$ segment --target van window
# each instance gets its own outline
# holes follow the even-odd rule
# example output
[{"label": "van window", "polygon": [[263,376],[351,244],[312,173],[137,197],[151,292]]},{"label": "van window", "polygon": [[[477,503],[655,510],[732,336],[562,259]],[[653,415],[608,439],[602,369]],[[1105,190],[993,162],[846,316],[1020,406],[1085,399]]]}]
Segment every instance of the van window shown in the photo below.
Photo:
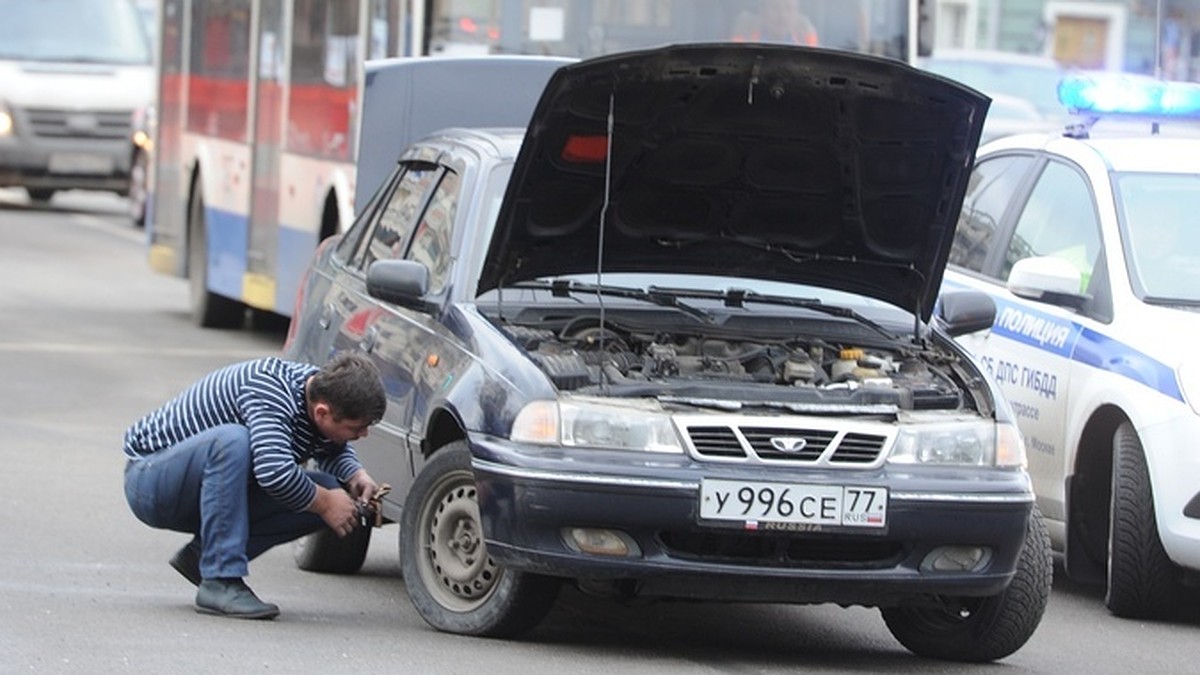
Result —
[{"label": "van window", "polygon": [[138,10],[126,0],[0,0],[0,59],[31,61],[143,65],[152,64],[150,47]]}]

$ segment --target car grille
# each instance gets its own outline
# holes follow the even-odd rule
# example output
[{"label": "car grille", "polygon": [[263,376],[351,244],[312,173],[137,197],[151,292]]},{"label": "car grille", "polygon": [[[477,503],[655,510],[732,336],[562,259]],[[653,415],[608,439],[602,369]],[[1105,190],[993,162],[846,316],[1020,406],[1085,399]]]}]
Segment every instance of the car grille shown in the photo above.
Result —
[{"label": "car grille", "polygon": [[83,111],[52,109],[26,109],[25,114],[35,135],[46,138],[73,138],[126,139],[130,138],[132,126],[132,111]]},{"label": "car grille", "polygon": [[881,463],[894,434],[890,425],[848,424],[843,421],[825,424],[818,420],[798,421],[792,424],[763,424],[763,418],[735,418],[731,422],[721,418],[685,416],[677,419],[694,457],[701,460],[718,461],[781,463],[791,465],[818,465],[834,467],[861,468]]},{"label": "car grille", "polygon": [[772,567],[794,567],[840,569],[880,569],[894,566],[906,556],[905,545],[901,542],[885,540],[861,541],[805,536],[784,537],[777,532],[759,535],[737,532],[694,532],[664,531],[659,533],[659,539],[669,554],[677,558],[715,563],[738,564]]}]

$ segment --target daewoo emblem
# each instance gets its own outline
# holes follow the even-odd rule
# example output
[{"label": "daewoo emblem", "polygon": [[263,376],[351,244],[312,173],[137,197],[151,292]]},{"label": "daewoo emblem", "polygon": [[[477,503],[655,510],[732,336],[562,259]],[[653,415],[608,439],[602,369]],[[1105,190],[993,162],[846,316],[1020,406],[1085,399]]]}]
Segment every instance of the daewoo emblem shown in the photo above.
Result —
[{"label": "daewoo emblem", "polygon": [[800,437],[771,437],[770,444],[777,450],[784,453],[796,453],[801,451],[807,446],[807,439]]}]

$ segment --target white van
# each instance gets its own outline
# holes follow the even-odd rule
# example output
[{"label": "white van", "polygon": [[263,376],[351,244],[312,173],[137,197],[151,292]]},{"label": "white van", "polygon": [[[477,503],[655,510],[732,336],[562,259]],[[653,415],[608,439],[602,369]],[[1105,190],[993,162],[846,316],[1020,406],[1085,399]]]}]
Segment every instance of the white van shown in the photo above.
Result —
[{"label": "white van", "polygon": [[0,0],[0,129],[0,187],[24,187],[34,202],[48,201],[56,191],[72,189],[108,190],[123,195],[128,194],[131,157],[131,123],[133,111],[146,105],[153,99],[155,80],[151,46],[136,6],[127,0]]}]

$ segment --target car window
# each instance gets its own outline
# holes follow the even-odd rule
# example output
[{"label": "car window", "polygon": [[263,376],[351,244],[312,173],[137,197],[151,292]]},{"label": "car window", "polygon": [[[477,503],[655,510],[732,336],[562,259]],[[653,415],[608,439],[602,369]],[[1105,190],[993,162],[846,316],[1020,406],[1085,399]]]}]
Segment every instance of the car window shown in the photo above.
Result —
[{"label": "car window", "polygon": [[1200,302],[1200,222],[1196,219],[1200,211],[1200,176],[1189,174],[1125,173],[1114,176],[1119,206],[1119,214],[1133,286],[1140,297],[1165,301]]},{"label": "car window", "polygon": [[1080,293],[1087,290],[1101,248],[1099,226],[1092,195],[1084,176],[1074,168],[1059,162],[1051,162],[1046,165],[1023,208],[1007,250],[1000,277],[1006,280],[1014,264],[1021,259],[1033,256],[1051,256],[1067,261],[1079,270],[1082,278]]},{"label": "car window", "polygon": [[387,203],[382,209],[372,232],[368,237],[361,266],[365,271],[374,260],[401,257],[408,238],[427,195],[439,172],[436,166],[424,163],[414,163],[408,166],[398,182]]},{"label": "car window", "polygon": [[948,263],[973,271],[982,272],[1006,209],[1011,204],[1024,176],[1034,159],[1024,156],[1005,156],[980,162],[972,172],[960,215]]},{"label": "car window", "polygon": [[413,260],[424,263],[430,272],[430,293],[440,292],[444,287],[450,266],[451,256],[450,247],[452,228],[460,192],[461,181],[457,173],[447,171],[443,176],[416,229],[408,257]]}]

